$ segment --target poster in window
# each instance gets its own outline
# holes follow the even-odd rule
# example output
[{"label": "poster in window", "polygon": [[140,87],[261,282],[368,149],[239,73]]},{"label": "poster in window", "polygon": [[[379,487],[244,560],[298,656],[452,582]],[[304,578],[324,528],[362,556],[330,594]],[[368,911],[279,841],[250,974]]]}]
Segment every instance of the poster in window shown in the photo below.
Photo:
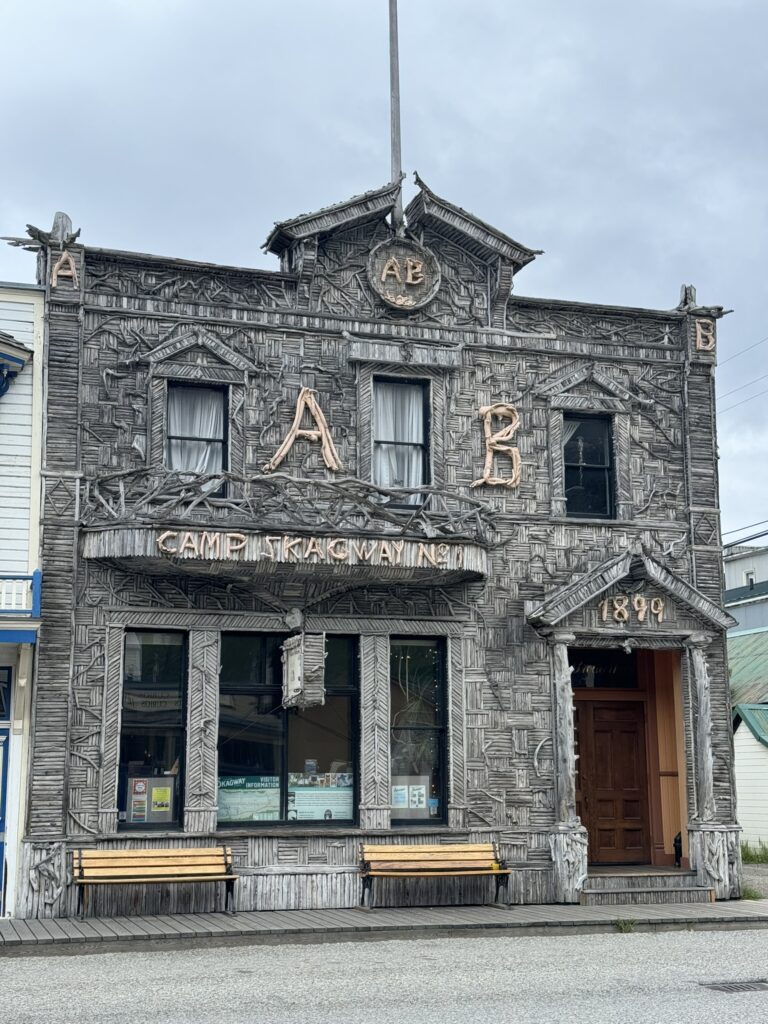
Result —
[{"label": "poster in window", "polygon": [[236,777],[218,777],[218,822],[273,821],[280,819],[280,776],[238,776]]},{"label": "poster in window", "polygon": [[403,775],[393,775],[391,782],[391,806],[393,810],[393,817],[400,819],[418,820],[439,816],[439,807],[437,799],[430,796],[430,775],[407,776]]},{"label": "poster in window", "polygon": [[354,777],[352,773],[288,773],[288,807],[287,816],[289,821],[351,821],[354,816]]}]

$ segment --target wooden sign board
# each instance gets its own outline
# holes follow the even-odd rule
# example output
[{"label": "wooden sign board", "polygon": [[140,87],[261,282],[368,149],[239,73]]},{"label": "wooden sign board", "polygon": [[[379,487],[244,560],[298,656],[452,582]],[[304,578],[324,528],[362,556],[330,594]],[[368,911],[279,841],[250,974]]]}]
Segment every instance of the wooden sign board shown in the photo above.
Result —
[{"label": "wooden sign board", "polygon": [[283,678],[283,707],[306,707],[323,705],[325,701],[324,672],[325,656],[325,634],[311,634],[301,633],[288,638],[282,646]]}]

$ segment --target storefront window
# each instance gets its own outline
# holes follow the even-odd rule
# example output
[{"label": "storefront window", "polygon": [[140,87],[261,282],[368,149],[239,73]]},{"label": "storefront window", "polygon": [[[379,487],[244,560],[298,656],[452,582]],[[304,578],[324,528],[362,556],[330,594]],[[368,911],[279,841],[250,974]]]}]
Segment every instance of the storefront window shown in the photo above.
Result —
[{"label": "storefront window", "polygon": [[407,823],[426,820],[436,823],[445,821],[445,688],[443,643],[438,640],[393,640],[390,649],[391,737],[391,802],[393,823]]},{"label": "storefront window", "polygon": [[144,828],[179,825],[181,819],[185,738],[185,705],[187,657],[187,639],[184,633],[128,631],[125,637],[124,666],[118,795],[119,822],[126,827]]},{"label": "storefront window", "polygon": [[304,709],[283,709],[281,647],[283,636],[223,633],[221,653],[219,745],[218,824],[298,821],[351,823],[355,818],[356,796],[356,741],[357,701],[356,645],[352,637],[329,637],[326,643],[325,704]]}]

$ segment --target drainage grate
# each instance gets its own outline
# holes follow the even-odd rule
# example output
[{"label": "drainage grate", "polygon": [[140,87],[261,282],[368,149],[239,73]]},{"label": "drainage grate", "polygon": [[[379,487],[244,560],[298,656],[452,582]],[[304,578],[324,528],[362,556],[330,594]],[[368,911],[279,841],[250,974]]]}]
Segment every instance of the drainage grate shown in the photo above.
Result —
[{"label": "drainage grate", "polygon": [[703,987],[716,991],[730,993],[760,991],[768,991],[768,980],[764,979],[740,981],[727,981],[711,983],[701,983]]}]

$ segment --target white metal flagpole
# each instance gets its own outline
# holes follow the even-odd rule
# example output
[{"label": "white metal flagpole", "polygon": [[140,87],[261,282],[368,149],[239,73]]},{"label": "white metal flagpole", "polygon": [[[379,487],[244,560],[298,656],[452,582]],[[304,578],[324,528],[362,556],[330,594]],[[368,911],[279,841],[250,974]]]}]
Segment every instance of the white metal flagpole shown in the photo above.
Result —
[{"label": "white metal flagpole", "polygon": [[[390,81],[391,101],[391,181],[400,181],[402,175],[400,113],[399,65],[397,6],[397,0],[389,0]],[[392,215],[393,226],[398,234],[404,234],[402,196],[402,186],[399,187]]]}]

